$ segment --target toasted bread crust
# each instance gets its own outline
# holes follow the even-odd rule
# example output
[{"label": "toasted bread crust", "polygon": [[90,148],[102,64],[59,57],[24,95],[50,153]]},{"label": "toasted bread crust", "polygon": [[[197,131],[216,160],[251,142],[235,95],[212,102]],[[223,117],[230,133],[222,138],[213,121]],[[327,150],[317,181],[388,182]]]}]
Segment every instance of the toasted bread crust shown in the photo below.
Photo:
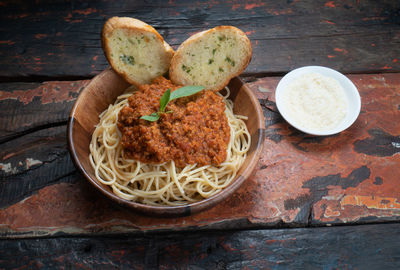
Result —
[{"label": "toasted bread crust", "polygon": [[[217,27],[201,32],[195,34],[182,43],[172,58],[169,73],[170,78],[173,83],[182,85],[193,84],[200,84],[206,87],[207,90],[218,91],[224,88],[232,78],[241,74],[251,61],[252,53],[252,49],[250,40],[247,37],[240,29],[232,26],[217,26]],[[243,54],[240,58],[229,59],[233,64],[237,63],[238,65],[233,72],[225,74],[218,79],[217,83],[213,85],[207,84],[208,76],[204,76],[196,81],[189,78],[182,69],[182,65],[187,65],[188,63],[187,59],[184,54],[191,50],[196,51],[200,50],[205,50],[205,47],[198,42],[202,41],[206,41],[214,34],[222,34],[233,38],[238,41],[245,50],[243,50]],[[219,53],[226,53],[222,49]]]},{"label": "toasted bread crust", "polygon": [[[143,33],[141,34],[151,33],[155,36],[158,41],[163,45],[165,61],[169,62],[173,55],[175,51],[164,40],[162,36],[151,26],[142,21],[133,18],[125,17],[112,17],[104,24],[101,35],[102,43],[102,47],[105,55],[108,61],[112,68],[128,82],[134,85],[138,86],[144,83],[150,83],[150,81],[156,77],[139,80],[130,74],[128,73],[126,69],[120,67],[115,59],[111,54],[112,49],[109,40],[115,30],[120,29],[124,29],[133,35]],[[165,74],[168,70],[168,66],[163,70]]]}]

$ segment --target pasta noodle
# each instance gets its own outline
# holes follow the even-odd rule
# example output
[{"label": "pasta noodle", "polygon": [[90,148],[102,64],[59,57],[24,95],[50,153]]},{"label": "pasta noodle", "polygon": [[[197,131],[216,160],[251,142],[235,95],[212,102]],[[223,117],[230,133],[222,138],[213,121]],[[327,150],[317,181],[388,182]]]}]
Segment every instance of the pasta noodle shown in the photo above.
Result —
[{"label": "pasta noodle", "polygon": [[94,131],[90,145],[90,161],[99,182],[110,187],[116,195],[124,199],[149,205],[158,206],[162,205],[175,206],[196,202],[215,195],[232,182],[245,159],[250,146],[250,135],[244,122],[248,117],[233,114],[233,102],[227,99],[230,93],[228,88],[225,88],[227,92],[223,99],[226,105],[225,113],[230,127],[230,141],[228,145],[226,160],[217,166],[208,165],[200,167],[193,165],[187,165],[183,168],[176,167],[174,161],[167,162],[160,164],[149,164],[126,158],[124,154],[124,150],[120,142],[121,134],[117,126],[118,114],[121,109],[129,103],[127,99],[132,93],[129,87],[124,95],[119,96],[114,104],[109,106],[100,116],[100,120]]}]

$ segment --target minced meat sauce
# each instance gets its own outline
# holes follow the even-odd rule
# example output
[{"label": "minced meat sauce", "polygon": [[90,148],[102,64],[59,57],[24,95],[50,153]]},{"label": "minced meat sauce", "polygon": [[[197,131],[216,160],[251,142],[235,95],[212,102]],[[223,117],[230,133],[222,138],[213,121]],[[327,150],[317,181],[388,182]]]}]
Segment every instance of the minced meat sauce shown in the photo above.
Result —
[{"label": "minced meat sauce", "polygon": [[227,146],[230,139],[230,129],[225,112],[225,106],[223,98],[211,91],[203,91],[195,95],[174,100],[169,103],[165,111],[173,111],[169,113],[163,113],[158,121],[152,122],[138,118],[158,111],[161,97],[166,90],[170,88],[172,92],[179,87],[163,77],[158,77],[149,85],[141,85],[138,89],[128,100],[129,104],[120,111],[118,119],[118,127],[122,134],[122,143],[127,157],[147,163],[161,163],[174,160],[177,167],[183,167],[189,164],[208,165],[206,164],[218,165],[226,159],[227,153]]}]

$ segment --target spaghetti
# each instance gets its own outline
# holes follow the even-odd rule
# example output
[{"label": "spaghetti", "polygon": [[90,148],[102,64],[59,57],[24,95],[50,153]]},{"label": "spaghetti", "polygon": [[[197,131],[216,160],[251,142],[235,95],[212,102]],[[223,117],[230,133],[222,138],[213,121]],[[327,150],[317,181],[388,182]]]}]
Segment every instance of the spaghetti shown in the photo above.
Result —
[{"label": "spaghetti", "polygon": [[146,164],[126,157],[121,142],[121,134],[117,127],[118,115],[121,109],[128,104],[128,98],[132,93],[133,88],[128,88],[126,92],[117,98],[116,102],[99,115],[100,120],[93,133],[90,145],[90,154],[89,158],[97,179],[103,184],[110,186],[115,194],[124,199],[149,205],[158,206],[162,205],[175,206],[196,202],[215,195],[232,182],[245,159],[250,146],[250,135],[243,120],[248,119],[244,116],[234,115],[233,110],[233,102],[227,99],[230,93],[228,88],[225,88],[227,92],[223,99],[226,106],[225,114],[227,117],[230,128],[230,139],[228,146],[226,160],[217,166],[207,165],[199,167],[195,164],[180,168],[176,167],[174,160],[158,164]]}]

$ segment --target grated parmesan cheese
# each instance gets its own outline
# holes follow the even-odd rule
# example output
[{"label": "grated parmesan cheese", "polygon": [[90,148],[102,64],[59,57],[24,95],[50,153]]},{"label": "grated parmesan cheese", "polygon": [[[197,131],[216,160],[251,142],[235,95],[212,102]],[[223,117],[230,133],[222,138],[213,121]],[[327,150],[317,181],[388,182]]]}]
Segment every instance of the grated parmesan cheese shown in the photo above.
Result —
[{"label": "grated parmesan cheese", "polygon": [[342,87],[338,81],[330,77],[324,76],[318,73],[309,73],[295,79],[289,84],[287,89],[284,94],[284,105],[290,117],[296,122],[298,126],[311,130],[325,131],[334,128],[340,124],[346,115],[348,106],[344,91]]}]

